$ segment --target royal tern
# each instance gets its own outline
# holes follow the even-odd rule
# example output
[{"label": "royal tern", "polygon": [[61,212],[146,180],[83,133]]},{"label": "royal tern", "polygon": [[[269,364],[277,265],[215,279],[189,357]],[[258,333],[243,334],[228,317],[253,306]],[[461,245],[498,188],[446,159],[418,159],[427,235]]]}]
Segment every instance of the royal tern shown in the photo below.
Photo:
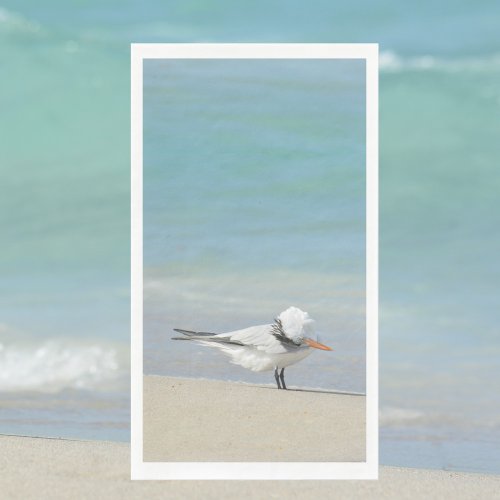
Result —
[{"label": "royal tern", "polygon": [[182,333],[184,337],[174,337],[173,340],[190,340],[206,346],[215,347],[231,358],[231,362],[257,372],[273,370],[278,389],[286,389],[284,374],[285,368],[302,360],[312,352],[311,348],[331,351],[330,347],[317,342],[314,330],[314,322],[307,313],[295,307],[290,307],[279,315],[272,324],[261,325],[230,332],[217,334],[206,332],[199,332],[181,329],[174,329],[177,333]]}]

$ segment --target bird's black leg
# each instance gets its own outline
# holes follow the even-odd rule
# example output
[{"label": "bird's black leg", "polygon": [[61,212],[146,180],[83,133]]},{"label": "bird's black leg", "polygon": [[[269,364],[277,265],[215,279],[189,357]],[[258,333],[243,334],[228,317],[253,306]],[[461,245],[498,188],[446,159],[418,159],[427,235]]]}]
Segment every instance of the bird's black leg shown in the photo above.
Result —
[{"label": "bird's black leg", "polygon": [[284,369],[286,368],[282,368],[281,373],[280,371],[280,376],[282,388],[286,390],[287,389],[285,384],[284,377]]},{"label": "bird's black leg", "polygon": [[280,379],[278,373],[278,367],[275,367],[275,373],[274,371],[275,377],[275,378],[277,385],[278,389],[281,389],[280,383]]}]

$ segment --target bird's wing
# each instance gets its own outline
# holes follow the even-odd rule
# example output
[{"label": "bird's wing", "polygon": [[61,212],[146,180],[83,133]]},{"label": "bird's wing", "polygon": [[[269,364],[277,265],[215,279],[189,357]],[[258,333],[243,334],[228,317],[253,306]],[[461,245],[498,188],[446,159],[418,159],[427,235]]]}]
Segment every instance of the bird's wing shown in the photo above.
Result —
[{"label": "bird's wing", "polygon": [[212,337],[214,340],[221,339],[251,347],[252,347],[270,354],[275,354],[289,352],[291,347],[280,342],[272,333],[272,325],[261,325],[235,331],[216,335]]}]

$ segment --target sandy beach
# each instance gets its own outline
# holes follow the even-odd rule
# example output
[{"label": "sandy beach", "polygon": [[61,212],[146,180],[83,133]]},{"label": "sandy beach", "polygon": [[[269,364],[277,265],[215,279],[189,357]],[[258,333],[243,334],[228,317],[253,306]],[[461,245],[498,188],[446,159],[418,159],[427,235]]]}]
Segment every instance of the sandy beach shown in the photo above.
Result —
[{"label": "sandy beach", "polygon": [[365,460],[365,396],[306,390],[279,390],[271,386],[259,386],[218,381],[184,379],[155,376],[144,376],[144,461],[151,462],[184,461],[310,461],[361,462]]},{"label": "sandy beach", "polygon": [[[213,381],[146,376],[144,380],[144,395],[145,455],[150,460],[193,459],[203,453],[205,460],[240,459],[299,459],[362,460],[364,455],[364,396],[299,390],[279,391],[268,386],[255,386]],[[130,481],[130,446],[126,443],[12,436],[0,435],[0,458],[2,499],[70,499],[187,498],[202,499],[241,498],[250,499],[273,498],[345,498],[418,499],[422,498],[489,499],[500,498],[500,476],[492,476],[444,471],[381,467],[378,481],[271,481]],[[305,432],[291,447],[285,439],[288,434],[304,427],[304,423],[317,431]],[[257,440],[262,424],[271,422],[272,431],[266,439]],[[204,422],[209,431],[199,432],[199,421]]]},{"label": "sandy beach", "polygon": [[165,498],[206,499],[237,498],[252,499],[273,498],[314,498],[385,499],[440,499],[444,498],[465,499],[489,499],[500,498],[500,476],[491,476],[443,471],[381,467],[379,481],[254,481],[130,481],[130,448],[128,444],[119,443],[6,436],[0,436],[0,467],[2,471],[0,478],[0,490],[4,499],[79,499],[83,498],[102,499]]}]

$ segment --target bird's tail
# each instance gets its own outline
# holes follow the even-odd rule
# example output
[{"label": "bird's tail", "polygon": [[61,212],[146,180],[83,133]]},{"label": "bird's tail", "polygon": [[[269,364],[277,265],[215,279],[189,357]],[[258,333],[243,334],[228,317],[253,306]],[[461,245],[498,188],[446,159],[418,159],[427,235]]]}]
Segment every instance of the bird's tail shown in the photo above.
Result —
[{"label": "bird's tail", "polygon": [[221,337],[214,333],[206,332],[198,332],[180,329],[174,329],[175,332],[181,333],[186,336],[182,337],[172,337],[171,340],[190,340],[198,342],[204,345],[219,346],[229,344],[239,346],[243,345],[240,341],[232,340],[227,337]]},{"label": "bird's tail", "polygon": [[215,333],[205,332],[199,332],[180,329],[175,328],[174,331],[175,331],[184,335],[184,337],[173,337],[172,340],[199,340],[199,338],[205,338],[211,336],[216,335]]}]

